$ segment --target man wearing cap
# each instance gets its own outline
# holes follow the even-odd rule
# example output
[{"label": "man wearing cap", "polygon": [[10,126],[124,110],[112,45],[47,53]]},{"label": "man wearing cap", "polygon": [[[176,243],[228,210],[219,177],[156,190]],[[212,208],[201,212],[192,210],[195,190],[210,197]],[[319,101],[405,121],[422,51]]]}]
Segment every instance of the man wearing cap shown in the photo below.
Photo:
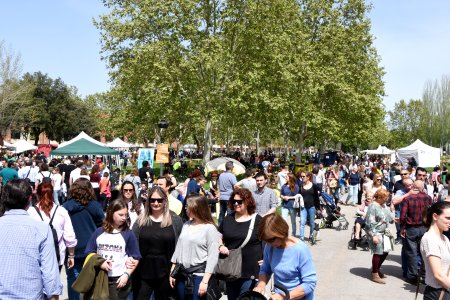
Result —
[{"label": "man wearing cap", "polygon": [[234,189],[234,186],[237,182],[236,176],[232,172],[234,167],[233,162],[229,161],[225,165],[226,171],[219,176],[218,181],[220,207],[220,209],[218,224],[220,226],[225,216],[225,210],[229,214],[231,213],[231,209],[228,206],[228,201]]}]

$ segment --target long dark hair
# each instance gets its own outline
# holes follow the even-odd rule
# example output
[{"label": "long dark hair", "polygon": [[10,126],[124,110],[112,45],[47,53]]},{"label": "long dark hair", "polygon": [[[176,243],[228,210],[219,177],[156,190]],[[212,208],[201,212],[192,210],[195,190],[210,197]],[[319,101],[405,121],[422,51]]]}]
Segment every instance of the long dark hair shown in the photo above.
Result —
[{"label": "long dark hair", "polygon": [[[117,211],[126,208],[128,212],[128,206],[126,202],[120,199],[115,199],[117,200],[112,201],[108,207],[106,212],[106,216],[104,221],[103,223],[103,227],[104,231],[108,233],[112,233],[114,228],[114,223],[113,214]],[[121,225],[120,230],[124,231],[129,229],[129,225],[128,221],[126,221]]]},{"label": "long dark hair", "polygon": [[125,200],[124,195],[124,189],[125,185],[131,185],[133,189],[132,197],[131,198],[131,202],[132,204],[130,210],[132,212],[136,212],[139,216],[141,212],[141,207],[138,202],[136,195],[135,184],[134,186],[133,182],[127,180],[122,183],[120,194],[120,199],[121,199]]},{"label": "long dark hair", "polygon": [[432,219],[433,214],[437,214],[438,216],[442,214],[444,210],[450,208],[450,202],[446,201],[440,201],[433,204],[427,209],[426,213],[426,217],[424,221],[425,226],[426,228],[430,228],[431,224],[432,224],[433,218]]}]

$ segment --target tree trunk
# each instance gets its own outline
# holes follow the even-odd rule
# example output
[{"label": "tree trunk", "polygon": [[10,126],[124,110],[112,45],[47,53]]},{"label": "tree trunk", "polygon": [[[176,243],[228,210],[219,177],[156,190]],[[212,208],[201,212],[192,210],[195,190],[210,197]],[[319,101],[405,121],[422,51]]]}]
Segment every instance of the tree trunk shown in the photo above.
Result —
[{"label": "tree trunk", "polygon": [[298,152],[296,156],[296,163],[301,163],[302,161],[302,157],[304,146],[304,140],[307,132],[306,127],[306,123],[304,122],[302,122],[301,129],[299,135],[299,139],[297,143],[297,146]]},{"label": "tree trunk", "polygon": [[259,156],[259,149],[260,135],[260,131],[258,128],[256,131],[256,138],[255,136],[256,144],[256,156]]},{"label": "tree trunk", "polygon": [[211,118],[208,114],[206,117],[206,124],[204,134],[204,140],[203,159],[203,165],[205,166],[207,162],[209,162],[211,157],[212,139],[212,123]]}]

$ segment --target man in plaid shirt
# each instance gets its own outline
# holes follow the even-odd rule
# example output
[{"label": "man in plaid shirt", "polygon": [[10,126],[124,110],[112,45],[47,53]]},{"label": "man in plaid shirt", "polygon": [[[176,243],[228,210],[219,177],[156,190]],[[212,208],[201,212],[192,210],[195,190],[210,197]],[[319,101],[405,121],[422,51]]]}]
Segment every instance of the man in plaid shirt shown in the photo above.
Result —
[{"label": "man in plaid shirt", "polygon": [[425,228],[423,222],[423,214],[432,203],[432,199],[427,193],[423,192],[424,188],[424,182],[421,180],[416,180],[413,185],[411,194],[403,200],[402,205],[400,218],[401,230],[401,234],[404,238],[403,250],[405,254],[407,262],[407,268],[406,281],[411,283],[416,284],[417,277],[418,273],[417,256],[419,254],[418,247],[421,238],[425,232]]}]

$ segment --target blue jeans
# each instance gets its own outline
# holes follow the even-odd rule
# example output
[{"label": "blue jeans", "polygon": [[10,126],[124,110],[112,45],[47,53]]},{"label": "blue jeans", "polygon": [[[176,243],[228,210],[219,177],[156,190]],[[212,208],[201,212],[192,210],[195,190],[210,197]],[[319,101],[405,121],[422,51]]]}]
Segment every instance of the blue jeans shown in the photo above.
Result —
[{"label": "blue jeans", "polygon": [[296,234],[296,210],[293,208],[286,208],[282,207],[281,214],[282,212],[282,217],[287,221],[288,216],[290,213],[290,217],[292,228],[292,235],[295,236]]},{"label": "blue jeans", "polygon": [[85,258],[75,258],[74,261],[74,265],[71,269],[67,269],[67,265],[65,264],[66,268],[67,280],[67,284],[69,300],[79,300],[80,298],[80,294],[72,289],[72,285],[75,281],[79,275],[82,269]]},{"label": "blue jeans", "polygon": [[300,239],[304,240],[304,230],[307,219],[308,218],[309,219],[310,231],[310,238],[312,237],[314,230],[315,224],[314,219],[315,221],[316,210],[314,206],[313,207],[307,208],[302,208],[300,212],[301,216],[300,225]]},{"label": "blue jeans", "polygon": [[220,211],[219,215],[218,224],[220,226],[225,216],[225,212],[227,212],[227,214],[231,214],[232,212],[233,211],[229,208],[228,207],[228,200],[220,200]]},{"label": "blue jeans", "polygon": [[176,285],[175,287],[178,295],[178,299],[181,300],[195,300],[206,299],[206,293],[204,296],[200,297],[198,295],[199,286],[203,278],[203,276],[201,276],[193,275],[194,286],[194,290],[192,295],[185,295],[185,285],[184,280],[176,280]]},{"label": "blue jeans", "polygon": [[350,204],[356,205],[356,204],[358,200],[358,185],[349,185],[349,192],[346,201],[347,204],[349,204],[349,200],[351,199],[351,203]]},{"label": "blue jeans", "polygon": [[403,244],[404,252],[407,264],[407,278],[410,279],[416,278],[418,271],[418,255],[420,255],[420,251],[418,251],[419,240],[420,240],[425,232],[425,227],[406,227],[406,237]]},{"label": "blue jeans", "polygon": [[227,298],[229,300],[234,300],[238,298],[238,296],[249,290],[253,290],[256,284],[256,279],[243,278],[231,282],[227,282],[226,284]]},{"label": "blue jeans", "polygon": [[60,191],[58,190],[54,190],[53,192],[54,202],[56,205],[60,205],[59,200],[59,193]]}]

